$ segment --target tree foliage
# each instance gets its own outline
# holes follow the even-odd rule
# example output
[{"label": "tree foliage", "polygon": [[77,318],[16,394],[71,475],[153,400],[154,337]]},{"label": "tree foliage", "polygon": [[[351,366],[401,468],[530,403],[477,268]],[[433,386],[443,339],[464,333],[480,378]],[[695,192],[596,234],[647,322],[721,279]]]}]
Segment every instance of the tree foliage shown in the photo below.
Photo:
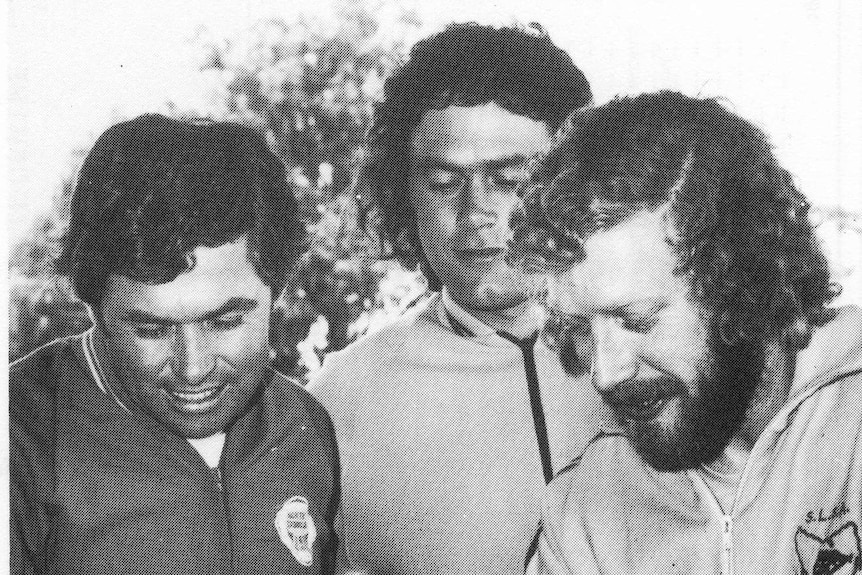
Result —
[{"label": "tree foliage", "polygon": [[[356,0],[342,0],[336,4],[334,22],[300,15],[294,21],[264,20],[234,38],[214,38],[202,29],[195,40],[200,53],[200,72],[209,82],[212,91],[208,105],[202,111],[168,103],[166,108],[173,117],[206,116],[246,123],[264,132],[273,150],[283,160],[309,234],[308,248],[274,310],[271,338],[277,367],[300,377],[317,366],[324,353],[342,348],[360,334],[390,319],[422,296],[425,287],[418,273],[401,270],[395,262],[380,260],[379,241],[358,227],[351,183],[373,107],[385,78],[404,53],[406,40],[420,25],[413,14],[404,11],[384,25],[377,16],[379,7]],[[18,357],[55,337],[79,332],[89,325],[85,309],[52,274],[51,263],[67,218],[67,205],[74,183],[70,176],[59,191],[53,211],[39,219],[30,236],[15,247],[10,259],[13,274],[11,358]]]},{"label": "tree foliage", "polygon": [[[291,21],[265,20],[233,38],[217,38],[202,29],[194,40],[200,53],[200,73],[212,89],[207,103],[202,109],[166,102],[165,111],[177,117],[201,116],[238,121],[259,128],[284,162],[309,233],[309,245],[289,285],[275,306],[271,337],[277,368],[299,377],[316,368],[325,353],[342,348],[359,335],[386,323],[423,296],[426,284],[417,271],[403,270],[394,262],[380,259],[379,240],[358,228],[351,182],[375,100],[381,93],[383,81],[405,53],[409,41],[419,33],[419,21],[408,11],[382,18],[382,8],[393,4],[368,0],[335,0],[333,20],[300,16]],[[10,359],[15,359],[56,338],[84,331],[90,324],[85,307],[71,296],[67,286],[53,274],[51,263],[66,223],[74,177],[70,174],[56,192],[54,209],[38,218],[29,235],[10,251]],[[831,254],[836,265],[836,278],[846,286],[844,302],[862,303],[862,267],[858,262],[862,249],[859,214],[816,209],[814,217],[829,246],[839,246],[842,253]],[[73,162],[80,164],[84,153],[73,151]]]}]

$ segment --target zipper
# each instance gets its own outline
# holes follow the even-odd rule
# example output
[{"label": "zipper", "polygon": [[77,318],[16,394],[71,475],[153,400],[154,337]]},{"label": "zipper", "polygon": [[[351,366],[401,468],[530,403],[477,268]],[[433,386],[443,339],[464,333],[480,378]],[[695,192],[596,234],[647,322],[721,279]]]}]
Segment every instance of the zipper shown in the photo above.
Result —
[{"label": "zipper", "polygon": [[721,518],[722,566],[721,571],[722,575],[733,575],[734,571],[733,539],[734,517],[738,515],[740,502],[744,487],[747,482],[755,456],[758,451],[758,447],[764,443],[763,438],[769,426],[767,427],[755,443],[748,455],[736,489],[729,513],[725,513],[718,499],[709,487],[705,480],[694,470],[688,472],[689,476],[701,489],[713,510]]},{"label": "zipper", "polygon": [[498,331],[497,335],[516,345],[521,350],[531,409],[544,480],[546,484],[550,483],[554,475],[547,428],[541,395],[536,365],[534,348],[538,337],[538,332],[526,338],[522,339],[503,331]]},{"label": "zipper", "polygon": [[733,520],[731,515],[724,515],[722,520],[723,522],[722,534],[723,552],[723,562],[722,573],[728,575],[732,575],[733,571],[732,554],[732,542]]},{"label": "zipper", "polygon": [[[730,514],[725,513],[716,497],[703,478],[694,470],[690,470],[688,474],[693,483],[698,486],[709,506],[721,522],[721,575],[733,575],[733,508]],[[736,500],[734,500],[733,507],[736,506]]]},{"label": "zipper", "polygon": [[222,471],[220,466],[212,469],[212,474],[215,480],[216,486],[223,509],[225,522],[228,538],[227,544],[229,549],[229,573],[235,573],[235,561],[232,528],[230,519],[228,495],[225,489]]},{"label": "zipper", "polygon": [[818,391],[834,380],[830,379],[816,385],[812,385],[808,390],[783,407],[771,420],[757,439],[747,457],[734,497],[729,515],[724,512],[718,500],[706,483],[695,470],[688,471],[688,475],[696,484],[700,486],[714,512],[721,518],[722,539],[722,575],[733,575],[733,536],[734,518],[738,513],[738,508],[744,487],[747,482],[755,456],[764,449],[767,434],[773,431],[778,422],[783,420],[789,413],[797,408]]}]

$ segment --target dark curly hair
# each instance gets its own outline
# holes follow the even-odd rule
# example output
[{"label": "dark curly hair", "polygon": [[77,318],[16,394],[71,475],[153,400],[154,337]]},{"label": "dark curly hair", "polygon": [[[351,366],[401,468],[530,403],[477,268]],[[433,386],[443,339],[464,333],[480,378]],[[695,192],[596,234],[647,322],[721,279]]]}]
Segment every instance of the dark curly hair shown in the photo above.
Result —
[{"label": "dark curly hair", "polygon": [[359,175],[357,194],[364,220],[370,211],[376,211],[376,225],[380,240],[388,243],[391,257],[398,257],[408,268],[421,264],[432,290],[439,290],[440,282],[425,261],[416,232],[415,214],[407,192],[407,176],[409,168],[409,148],[413,131],[428,110],[441,110],[451,105],[471,107],[493,102],[510,112],[544,123],[553,134],[570,112],[591,102],[592,94],[587,80],[565,52],[552,43],[549,37],[539,28],[529,30],[516,27],[497,28],[473,23],[452,24],[441,32],[416,43],[407,61],[385,83],[383,100],[376,107],[367,142],[368,155]]},{"label": "dark curly hair", "polygon": [[56,264],[58,272],[69,277],[77,296],[91,307],[100,305],[108,276],[118,274],[149,283],[168,283],[195,264],[190,253],[199,246],[217,247],[247,235],[249,260],[262,280],[277,294],[283,289],[288,273],[301,248],[304,230],[297,217],[297,205],[285,178],[284,166],[268,148],[264,138],[252,129],[238,124],[208,121],[179,121],[159,115],[145,115],[113,126],[99,137],[83,163],[72,198],[70,220]]},{"label": "dark curly hair", "polygon": [[636,210],[656,208],[670,201],[666,222],[667,240],[679,256],[677,272],[690,275],[693,295],[713,316],[718,335],[728,344],[743,340],[762,343],[772,337],[785,338],[795,347],[806,346],[812,326],[821,325],[830,315],[827,305],[839,290],[830,280],[827,261],[820,248],[807,215],[809,205],[787,171],[780,166],[763,131],[725,109],[714,99],[694,99],[674,92],[664,91],[632,97],[620,97],[602,106],[576,112],[567,132],[534,168],[533,179],[524,192],[522,207],[513,214],[514,237],[510,245],[510,260],[533,269],[564,269],[583,259],[583,239],[598,229],[610,227]]}]

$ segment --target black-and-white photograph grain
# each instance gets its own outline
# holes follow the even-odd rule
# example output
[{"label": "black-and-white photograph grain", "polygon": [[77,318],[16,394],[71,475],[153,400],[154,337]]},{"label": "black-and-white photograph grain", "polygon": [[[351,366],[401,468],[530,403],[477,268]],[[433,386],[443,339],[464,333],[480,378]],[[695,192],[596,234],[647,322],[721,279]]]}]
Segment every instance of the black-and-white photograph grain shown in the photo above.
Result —
[{"label": "black-and-white photograph grain", "polygon": [[2,458],[9,497],[2,543],[14,575],[564,575],[862,575],[862,5],[856,0],[665,0],[316,0],[8,1],[7,10],[3,261],[8,262],[1,341],[8,341]]}]

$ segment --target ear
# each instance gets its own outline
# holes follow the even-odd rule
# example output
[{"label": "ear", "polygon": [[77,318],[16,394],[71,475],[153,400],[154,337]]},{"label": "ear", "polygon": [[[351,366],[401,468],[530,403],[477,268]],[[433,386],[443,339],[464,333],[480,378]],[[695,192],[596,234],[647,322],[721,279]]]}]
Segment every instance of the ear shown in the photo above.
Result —
[{"label": "ear", "polygon": [[813,331],[813,327],[809,321],[802,316],[798,316],[794,321],[790,323],[785,327],[781,336],[781,340],[792,349],[797,350],[805,349],[810,341]]}]

